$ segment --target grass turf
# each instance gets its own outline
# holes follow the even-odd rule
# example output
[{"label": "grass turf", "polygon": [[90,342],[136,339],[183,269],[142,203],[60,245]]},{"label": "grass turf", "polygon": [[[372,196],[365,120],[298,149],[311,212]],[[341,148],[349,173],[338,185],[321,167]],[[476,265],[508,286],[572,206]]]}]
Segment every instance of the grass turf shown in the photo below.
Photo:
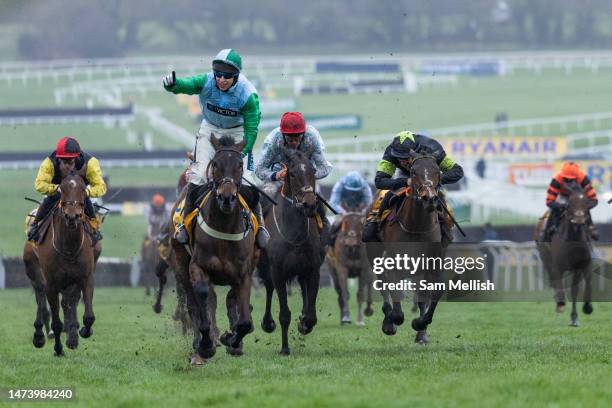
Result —
[{"label": "grass turf", "polygon": [[[410,313],[395,337],[385,337],[380,330],[381,316],[380,303],[375,303],[375,315],[367,319],[367,327],[341,326],[335,296],[329,288],[321,290],[317,308],[319,320],[314,332],[303,338],[296,330],[299,300],[296,294],[290,298],[293,319],[290,330],[291,357],[280,357],[280,333],[266,334],[259,329],[264,297],[252,297],[256,331],[245,338],[245,356],[238,358],[227,355],[222,347],[207,365],[195,368],[188,365],[191,337],[182,337],[170,316],[174,301],[168,296],[161,316],[154,315],[151,309],[152,299],[144,297],[142,288],[98,288],[95,295],[94,308],[97,318],[91,339],[81,339],[78,351],[65,349],[66,358],[53,357],[52,341],[38,351],[31,344],[35,307],[31,290],[20,289],[0,291],[0,308],[4,311],[0,336],[0,383],[4,387],[72,387],[77,398],[70,406],[113,406],[132,407],[156,405],[193,406],[399,406],[583,406],[605,406],[612,396],[607,377],[612,367],[611,331],[602,329],[610,325],[611,304],[595,304],[594,315],[580,316],[582,327],[568,328],[568,314],[555,316],[552,303],[442,303],[430,329],[431,343],[424,347],[413,344],[414,332],[409,328]],[[224,308],[218,307],[218,319],[221,331],[227,326]],[[276,320],[278,303],[275,296],[273,313]],[[351,310],[356,310],[351,298]],[[80,304],[79,317],[84,312]]]}]

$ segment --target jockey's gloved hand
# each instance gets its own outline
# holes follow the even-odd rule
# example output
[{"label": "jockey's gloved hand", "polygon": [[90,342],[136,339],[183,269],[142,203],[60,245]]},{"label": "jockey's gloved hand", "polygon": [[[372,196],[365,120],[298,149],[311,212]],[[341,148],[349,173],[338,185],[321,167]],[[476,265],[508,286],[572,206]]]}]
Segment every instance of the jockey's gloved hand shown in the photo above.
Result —
[{"label": "jockey's gloved hand", "polygon": [[174,87],[172,86],[176,85],[176,77],[175,70],[174,72],[173,70],[171,75],[166,75],[163,79],[163,83],[164,87],[169,88]]}]

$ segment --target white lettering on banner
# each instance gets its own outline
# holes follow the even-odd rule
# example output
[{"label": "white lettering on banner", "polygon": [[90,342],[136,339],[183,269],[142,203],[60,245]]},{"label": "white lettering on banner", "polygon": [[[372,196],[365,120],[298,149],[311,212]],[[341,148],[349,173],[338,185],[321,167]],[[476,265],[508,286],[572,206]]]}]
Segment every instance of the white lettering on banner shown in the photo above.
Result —
[{"label": "white lettering on banner", "polygon": [[494,136],[482,138],[452,138],[444,143],[446,152],[452,157],[471,156],[484,156],[488,157],[505,156],[552,156],[556,157],[564,155],[567,150],[567,145],[565,139],[561,137],[534,137],[530,136],[526,137],[512,136]]}]

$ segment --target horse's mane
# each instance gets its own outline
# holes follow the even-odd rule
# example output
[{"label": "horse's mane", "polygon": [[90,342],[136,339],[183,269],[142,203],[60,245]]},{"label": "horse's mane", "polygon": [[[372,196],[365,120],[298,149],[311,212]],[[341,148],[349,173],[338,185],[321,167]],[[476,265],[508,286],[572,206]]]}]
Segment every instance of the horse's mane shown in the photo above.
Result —
[{"label": "horse's mane", "polygon": [[224,135],[219,138],[219,142],[222,147],[233,147],[235,143],[233,137],[232,137],[228,135]]}]

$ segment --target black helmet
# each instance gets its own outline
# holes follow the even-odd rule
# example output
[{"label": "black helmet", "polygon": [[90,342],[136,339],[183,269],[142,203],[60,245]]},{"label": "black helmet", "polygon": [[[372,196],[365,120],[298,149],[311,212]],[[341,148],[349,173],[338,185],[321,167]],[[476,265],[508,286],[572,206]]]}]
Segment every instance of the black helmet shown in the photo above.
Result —
[{"label": "black helmet", "polygon": [[407,159],[413,157],[415,152],[413,148],[415,144],[409,140],[404,140],[402,143],[397,137],[393,142],[391,146],[391,155],[398,159]]}]

